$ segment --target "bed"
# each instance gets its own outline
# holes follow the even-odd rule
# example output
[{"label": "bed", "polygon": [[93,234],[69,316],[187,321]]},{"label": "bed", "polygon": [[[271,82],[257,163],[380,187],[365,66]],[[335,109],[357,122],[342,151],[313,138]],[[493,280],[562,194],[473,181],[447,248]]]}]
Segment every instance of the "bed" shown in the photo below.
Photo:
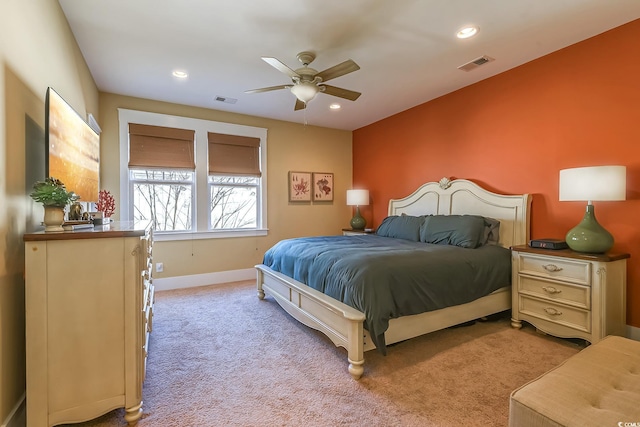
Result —
[{"label": "bed", "polygon": [[[355,308],[361,306],[344,297],[344,292],[332,298],[330,290],[327,295],[293,276],[310,278],[309,283],[319,289],[313,282],[315,276],[313,270],[310,274],[294,274],[288,269],[261,264],[256,266],[258,298],[263,299],[268,294],[293,317],[302,323],[323,333],[337,346],[343,347],[347,350],[349,374],[358,380],[364,372],[364,352],[448,327],[476,319],[511,308],[510,274],[500,276],[504,282],[493,286],[487,294],[468,301],[456,301],[442,307],[431,308],[425,312],[395,316],[387,320],[382,334],[370,333],[368,329],[379,332],[368,308],[362,305],[363,311]],[[434,215],[439,218],[458,217],[473,215],[499,221],[499,238],[494,242],[495,248],[466,250],[466,252],[503,251],[511,246],[526,243],[529,238],[529,227],[530,195],[501,195],[486,190],[471,181],[461,179],[453,180],[444,178],[437,182],[427,182],[406,198],[389,200],[388,219],[413,218]],[[388,242],[383,236],[349,236],[350,241],[340,243],[340,250],[345,251],[352,245],[354,251],[375,250],[366,247],[374,240]],[[350,273],[341,280],[357,282],[362,277]],[[401,243],[403,249],[414,258],[421,249],[407,250],[408,244]],[[316,245],[338,237],[312,239]],[[286,245],[290,242],[280,242],[265,255],[265,261],[277,245]],[[422,243],[422,246],[443,246]],[[384,227],[386,218],[377,233]],[[386,252],[386,247],[380,251]]]}]

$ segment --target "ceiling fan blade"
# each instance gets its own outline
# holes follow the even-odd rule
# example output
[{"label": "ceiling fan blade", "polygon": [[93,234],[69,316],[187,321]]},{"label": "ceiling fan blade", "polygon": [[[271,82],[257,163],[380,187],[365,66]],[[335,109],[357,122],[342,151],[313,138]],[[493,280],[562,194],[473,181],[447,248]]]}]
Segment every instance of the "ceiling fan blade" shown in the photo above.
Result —
[{"label": "ceiling fan blade", "polygon": [[329,85],[322,85],[319,87],[324,87],[323,93],[342,98],[349,100],[354,101],[361,95],[361,93]]},{"label": "ceiling fan blade", "polygon": [[291,85],[280,85],[278,86],[267,87],[250,90],[247,90],[243,93],[258,93],[276,90],[283,89],[287,89],[291,87]]},{"label": "ceiling fan blade", "polygon": [[321,78],[323,82],[336,78],[355,71],[359,70],[361,68],[352,60],[350,59],[339,64],[320,72],[315,75]]},{"label": "ceiling fan blade", "polygon": [[294,106],[294,111],[299,111],[297,110],[305,109],[306,108],[306,104],[298,99],[296,99],[295,108]]},{"label": "ceiling fan blade", "polygon": [[272,57],[262,57],[263,60],[276,69],[292,78],[295,77],[300,77],[300,75],[283,63],[277,59]]}]

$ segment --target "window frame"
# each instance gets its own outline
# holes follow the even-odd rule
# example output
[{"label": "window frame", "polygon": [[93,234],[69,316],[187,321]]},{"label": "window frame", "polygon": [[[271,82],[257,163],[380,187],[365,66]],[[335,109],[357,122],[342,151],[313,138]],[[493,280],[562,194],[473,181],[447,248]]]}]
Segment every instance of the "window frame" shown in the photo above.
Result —
[{"label": "window frame", "polygon": [[[119,131],[120,165],[119,172],[120,182],[119,213],[121,221],[129,221],[133,219],[132,190],[128,165],[129,149],[129,123],[133,123],[195,130],[195,156],[196,164],[194,188],[193,212],[195,216],[194,231],[184,231],[158,232],[154,233],[154,239],[159,241],[168,240],[182,240],[258,236],[267,235],[267,129],[263,128],[212,121],[185,117],[118,108]],[[260,162],[262,175],[260,181],[258,196],[258,209],[257,228],[245,229],[229,229],[221,230],[209,229],[209,204],[208,161],[208,132],[220,133],[240,136],[255,137],[260,139]]]}]

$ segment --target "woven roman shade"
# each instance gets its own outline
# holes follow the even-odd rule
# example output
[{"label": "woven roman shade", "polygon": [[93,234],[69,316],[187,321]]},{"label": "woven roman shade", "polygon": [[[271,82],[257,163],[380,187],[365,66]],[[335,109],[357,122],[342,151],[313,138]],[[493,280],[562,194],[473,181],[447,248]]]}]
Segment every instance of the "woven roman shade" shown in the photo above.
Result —
[{"label": "woven roman shade", "polygon": [[236,175],[261,177],[260,162],[260,139],[255,137],[249,137],[208,132],[208,139],[209,175]]},{"label": "woven roman shade", "polygon": [[158,168],[195,170],[194,149],[194,139],[195,131],[182,129],[129,123],[129,168]]}]

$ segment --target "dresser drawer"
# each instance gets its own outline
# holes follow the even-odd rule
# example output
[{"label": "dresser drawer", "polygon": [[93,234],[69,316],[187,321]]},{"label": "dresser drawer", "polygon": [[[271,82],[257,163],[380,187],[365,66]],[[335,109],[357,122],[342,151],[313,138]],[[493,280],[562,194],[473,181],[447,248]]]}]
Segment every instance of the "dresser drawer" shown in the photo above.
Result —
[{"label": "dresser drawer", "polygon": [[150,289],[148,285],[148,282],[144,282],[145,286],[142,289],[142,311],[146,310],[146,309],[149,305]]},{"label": "dresser drawer", "polygon": [[142,384],[146,378],[146,372],[148,356],[149,342],[149,333],[144,334],[144,345],[142,348],[141,355],[142,361],[141,359],[142,373]]},{"label": "dresser drawer", "polygon": [[151,239],[151,233],[141,237],[140,244],[141,242],[140,249],[140,265],[142,270],[146,269],[151,270],[152,262],[152,250],[153,242]]},{"label": "dresser drawer", "polygon": [[517,271],[521,274],[526,274],[539,277],[549,278],[587,285],[591,285],[591,265],[589,262],[570,259],[566,258],[544,257],[528,254],[520,254],[518,260]]},{"label": "dresser drawer", "polygon": [[148,332],[152,332],[153,326],[153,307],[155,300],[155,290],[153,285],[150,285],[149,290],[149,295],[147,308],[148,312],[146,317],[147,325],[147,330]]},{"label": "dresser drawer", "polygon": [[590,295],[591,287],[583,285],[578,285],[529,276],[521,275],[518,278],[518,292],[528,295],[589,310],[591,307]]},{"label": "dresser drawer", "polygon": [[591,319],[590,321],[591,312],[546,300],[531,298],[525,295],[519,295],[519,310],[522,314],[541,319],[554,323],[581,331],[591,333]]},{"label": "dresser drawer", "polygon": [[145,309],[144,314],[144,323],[145,327],[144,328],[146,333],[151,332],[151,316],[152,306],[148,305]]}]

